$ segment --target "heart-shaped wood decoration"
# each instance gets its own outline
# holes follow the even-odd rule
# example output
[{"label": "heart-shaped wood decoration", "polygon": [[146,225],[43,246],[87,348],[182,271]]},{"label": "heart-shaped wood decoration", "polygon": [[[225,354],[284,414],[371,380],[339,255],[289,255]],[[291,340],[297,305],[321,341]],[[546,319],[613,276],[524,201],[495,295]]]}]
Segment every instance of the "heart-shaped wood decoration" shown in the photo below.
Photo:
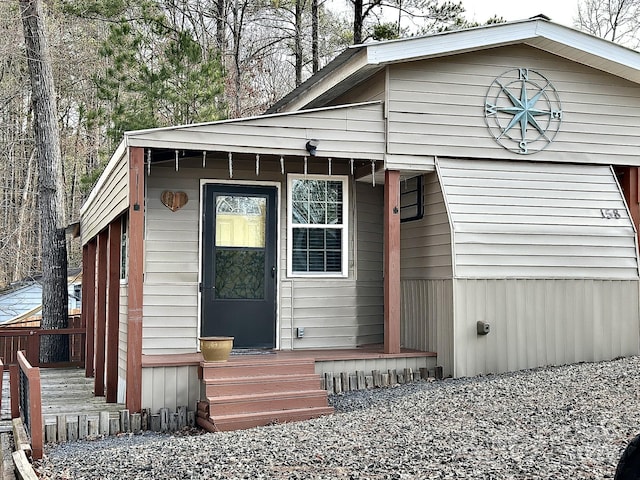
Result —
[{"label": "heart-shaped wood decoration", "polygon": [[162,192],[161,197],[161,202],[168,208],[174,213],[188,203],[188,197],[186,193],[182,191],[178,191],[176,192],[167,190]]}]

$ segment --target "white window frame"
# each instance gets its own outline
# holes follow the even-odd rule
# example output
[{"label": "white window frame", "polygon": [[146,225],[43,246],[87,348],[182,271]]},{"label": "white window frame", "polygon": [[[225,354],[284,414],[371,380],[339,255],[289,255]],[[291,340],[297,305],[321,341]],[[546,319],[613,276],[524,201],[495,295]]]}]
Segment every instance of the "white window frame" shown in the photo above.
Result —
[{"label": "white window frame", "polygon": [[[348,214],[349,208],[348,185],[348,177],[340,175],[312,175],[290,174],[287,177],[287,276],[294,278],[344,278],[348,277],[348,263],[349,253],[348,249],[349,227],[349,221]],[[316,227],[339,229],[342,230],[341,247],[342,256],[341,261],[341,272],[293,272],[293,212],[292,205],[293,201],[292,194],[292,190],[293,180],[308,180],[338,181],[342,183],[342,223],[340,227],[332,224],[326,225],[317,224]]]}]

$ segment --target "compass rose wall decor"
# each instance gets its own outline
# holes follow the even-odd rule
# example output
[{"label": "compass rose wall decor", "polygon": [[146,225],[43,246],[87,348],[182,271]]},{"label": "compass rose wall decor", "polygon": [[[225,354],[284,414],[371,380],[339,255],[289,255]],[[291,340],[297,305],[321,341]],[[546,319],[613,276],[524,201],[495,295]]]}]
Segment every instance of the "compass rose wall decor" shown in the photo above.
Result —
[{"label": "compass rose wall decor", "polygon": [[553,141],[559,130],[563,116],[561,104],[558,93],[550,81],[541,74],[527,68],[515,68],[504,73],[493,81],[488,90],[485,100],[485,120],[490,132],[498,144],[510,151],[520,154],[531,154],[543,150]]}]

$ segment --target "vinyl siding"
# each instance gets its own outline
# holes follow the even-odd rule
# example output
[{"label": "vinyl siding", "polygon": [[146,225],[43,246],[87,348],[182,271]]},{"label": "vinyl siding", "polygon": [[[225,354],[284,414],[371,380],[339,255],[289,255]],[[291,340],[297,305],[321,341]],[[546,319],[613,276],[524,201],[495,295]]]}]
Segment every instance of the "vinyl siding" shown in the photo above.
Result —
[{"label": "vinyl siding", "polygon": [[[305,337],[301,339],[293,338],[293,348],[348,348],[366,344],[381,343],[383,339],[382,234],[383,188],[375,188],[368,184],[353,182],[351,198],[358,206],[351,206],[350,263],[350,274],[348,279],[291,279],[292,290],[291,305],[292,330],[290,335],[295,336],[296,328],[305,327]],[[354,256],[353,243],[357,244],[357,252]]]},{"label": "vinyl siding", "polygon": [[431,279],[452,278],[451,230],[441,188],[436,173],[424,174],[423,196],[424,214],[423,219],[401,223],[401,279]]},{"label": "vinyl siding", "polygon": [[[263,160],[259,176],[255,176],[255,161],[234,161],[233,180],[280,182],[280,225],[278,307],[278,345],[281,349],[332,347],[351,347],[362,344],[381,342],[383,329],[382,258],[382,188],[350,181],[349,199],[363,204],[362,218],[351,204],[349,216],[349,276],[345,278],[311,279],[286,277],[286,244],[287,229],[286,214],[286,175],[281,175],[279,161]],[[145,239],[145,266],[143,328],[143,354],[189,353],[196,350],[199,325],[198,298],[200,179],[229,179],[227,159],[207,157],[207,168],[201,168],[201,158],[181,160],[177,173],[173,163],[152,166],[147,182],[147,201]],[[182,209],[172,212],[161,204],[160,197],[163,190],[184,191],[190,200]],[[324,160],[310,159],[309,173],[326,173],[327,165]],[[302,160],[285,160],[286,173],[302,173]],[[333,162],[333,175],[348,174],[348,163]],[[305,327],[305,338],[297,339],[295,334],[296,327]],[[364,254],[360,262],[354,254],[355,241]]]},{"label": "vinyl siding", "polygon": [[362,102],[377,101],[385,101],[385,78],[386,74],[384,70],[377,73],[370,78],[353,88],[349,90],[346,94],[342,95],[331,101],[331,105],[339,105]]},{"label": "vinyl siding", "polygon": [[382,160],[384,156],[384,122],[381,103],[370,103],[351,106],[308,111],[282,115],[260,117],[129,133],[126,138],[129,145],[157,148],[218,151],[239,153],[299,156],[307,155],[305,148],[306,140],[313,138],[320,140],[318,155],[335,158],[358,158]]},{"label": "vinyl siding", "polygon": [[120,290],[119,321],[118,363],[118,403],[125,403],[126,395],[127,352],[128,311],[128,287],[125,285],[121,285]]},{"label": "vinyl siding", "polygon": [[[639,354],[638,295],[638,282],[618,280],[558,279],[459,279],[455,281],[455,377],[519,370],[547,365],[557,365],[587,361],[599,361]],[[476,322],[480,320],[490,323],[491,332],[483,337],[476,334]]]},{"label": "vinyl siding", "polygon": [[[388,110],[388,168],[401,168],[404,164],[402,156],[424,155],[427,163],[432,162],[434,156],[464,157],[601,164],[635,164],[640,143],[640,87],[633,83],[528,46],[507,46],[483,51],[430,60],[410,62],[390,66]],[[559,94],[562,104],[563,120],[557,137],[545,150],[534,155],[522,155],[509,151],[497,144],[489,132],[484,119],[484,104],[488,89],[494,79],[508,70],[522,66],[540,72],[552,82]]]},{"label": "vinyl siding", "polygon": [[177,406],[187,406],[189,410],[193,410],[197,401],[200,400],[200,380],[198,376],[198,366],[171,366],[169,367],[146,367],[142,369],[142,408],[149,408],[152,413],[157,413],[160,408],[168,408],[175,413]]},{"label": "vinyl siding", "polygon": [[81,216],[81,236],[83,245],[93,238],[111,222],[129,207],[129,186],[128,155],[124,154],[120,159],[113,159],[113,167],[107,167],[104,179],[97,185],[88,202],[82,207]]},{"label": "vinyl siding", "polygon": [[424,351],[437,352],[437,364],[443,367],[444,376],[453,375],[453,283],[451,279],[430,280],[424,279],[402,279],[401,284],[401,342],[404,347]]},{"label": "vinyl siding", "polygon": [[[638,270],[635,231],[611,167],[583,165],[443,159],[437,165],[454,231],[455,277],[502,278],[506,277],[638,279]],[[616,213],[617,218],[603,218],[602,210]]]}]

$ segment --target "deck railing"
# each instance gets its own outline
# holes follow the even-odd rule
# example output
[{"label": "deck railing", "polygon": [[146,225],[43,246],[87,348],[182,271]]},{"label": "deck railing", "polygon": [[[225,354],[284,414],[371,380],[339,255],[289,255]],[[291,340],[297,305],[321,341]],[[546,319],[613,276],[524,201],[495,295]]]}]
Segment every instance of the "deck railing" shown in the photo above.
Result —
[{"label": "deck railing", "polygon": [[12,412],[12,418],[22,417],[25,426],[31,438],[32,459],[41,459],[43,452],[43,431],[42,408],[40,373],[39,367],[32,366],[22,350],[16,353],[17,361],[17,365],[10,366],[10,373]]},{"label": "deck railing", "polygon": [[[24,351],[26,358],[33,367],[52,367],[75,366],[84,367],[85,357],[86,326],[79,315],[69,316],[69,328],[50,330],[45,330],[37,326],[13,326],[0,328],[0,358],[5,365],[17,365],[17,352]],[[68,361],[44,364],[40,363],[40,338],[45,335],[60,335],[67,336],[69,356]]]}]

